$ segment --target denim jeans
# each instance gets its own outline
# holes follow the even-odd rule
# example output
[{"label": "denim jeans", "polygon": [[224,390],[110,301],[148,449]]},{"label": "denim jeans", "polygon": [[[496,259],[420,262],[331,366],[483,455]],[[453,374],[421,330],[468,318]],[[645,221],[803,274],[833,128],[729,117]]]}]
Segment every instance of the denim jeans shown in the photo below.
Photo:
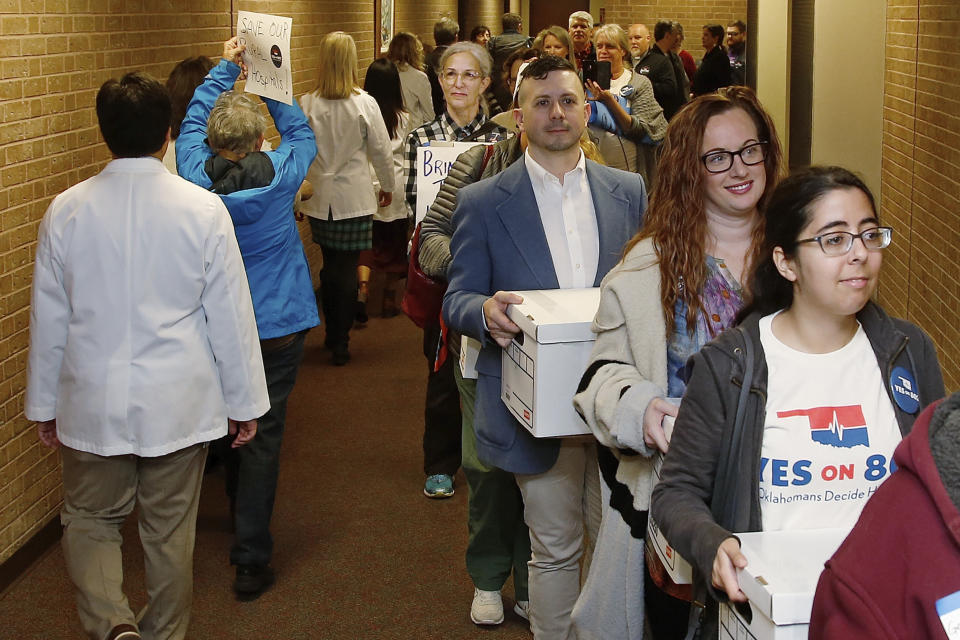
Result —
[{"label": "denim jeans", "polygon": [[303,355],[306,330],[294,336],[293,341],[273,350],[263,350],[263,359],[270,403],[270,410],[258,420],[257,435],[247,444],[236,449],[230,449],[231,436],[218,440],[219,449],[226,468],[226,490],[230,499],[235,529],[234,542],[230,552],[230,562],[234,565],[267,565],[271,558],[273,542],[269,529],[275,498],[279,468],[279,459],[285,420],[287,400],[293,388]]}]

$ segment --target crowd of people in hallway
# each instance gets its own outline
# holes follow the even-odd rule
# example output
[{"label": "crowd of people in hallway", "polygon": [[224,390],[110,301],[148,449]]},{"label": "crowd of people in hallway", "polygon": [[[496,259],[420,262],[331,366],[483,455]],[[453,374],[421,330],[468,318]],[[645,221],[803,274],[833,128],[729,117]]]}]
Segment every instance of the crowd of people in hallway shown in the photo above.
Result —
[{"label": "crowd of people in hallway", "polygon": [[[463,614],[482,627],[505,620],[504,585],[513,578],[514,608],[537,640],[619,640],[717,638],[720,606],[746,600],[736,572],[748,566],[737,533],[837,528],[853,531],[821,577],[809,632],[813,638],[948,637],[937,604],[959,590],[960,547],[960,474],[956,460],[960,397],[947,398],[934,344],[919,327],[888,315],[874,299],[885,248],[894,240],[868,188],[851,169],[825,165],[787,172],[775,122],[747,82],[746,25],[740,20],[702,26],[703,59],[695,62],[678,21],[597,25],[589,12],[579,11],[529,38],[518,14],[504,14],[499,35],[479,24],[461,41],[459,24],[446,17],[436,23],[431,51],[412,33],[398,32],[362,76],[354,37],[336,30],[320,39],[317,86],[290,104],[262,98],[281,139],[272,149],[260,100],[234,87],[245,78],[244,45],[231,37],[217,62],[198,56],[176,64],[165,84],[139,71],[102,84],[95,101],[100,130],[113,158],[102,172],[55,197],[40,226],[34,274],[26,413],[44,444],[61,450],[64,490],[63,547],[84,632],[95,640],[187,638],[199,493],[208,451],[223,463],[234,534],[230,557],[237,599],[255,600],[275,583],[271,527],[288,399],[294,388],[308,330],[321,326],[333,365],[349,365],[351,331],[367,322],[371,272],[385,273],[384,317],[403,311],[422,329],[427,372],[423,436],[424,496],[451,499],[460,468],[468,488],[466,569],[475,590]],[[508,312],[524,291],[599,288],[593,349],[574,396],[553,399],[576,409],[586,428],[582,437],[534,437],[501,400],[502,355],[521,331]],[[146,562],[148,607],[135,614],[122,591],[120,526],[136,505]],[[452,142],[471,143],[450,166],[434,200],[418,203],[418,152]],[[651,519],[693,570],[689,590],[671,581],[647,543]],[[819,469],[845,466],[867,471],[844,479],[842,501],[821,500],[830,485]],[[305,220],[323,258],[315,289],[298,222]],[[920,538],[904,524],[917,519],[937,553],[903,551]],[[907,581],[906,556],[937,577]],[[888,557],[868,555],[877,537]]]}]

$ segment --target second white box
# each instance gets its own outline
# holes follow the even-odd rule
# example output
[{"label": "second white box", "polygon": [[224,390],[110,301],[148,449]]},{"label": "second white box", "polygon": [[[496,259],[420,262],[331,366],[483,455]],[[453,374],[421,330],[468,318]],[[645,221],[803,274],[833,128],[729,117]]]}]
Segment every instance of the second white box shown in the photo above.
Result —
[{"label": "second white box", "polygon": [[805,530],[740,533],[741,550],[748,560],[748,567],[738,571],[739,586],[749,600],[747,604],[749,615],[745,615],[724,603],[719,608],[720,640],[806,640],[815,590],[825,562],[831,557],[849,532],[848,528]]}]

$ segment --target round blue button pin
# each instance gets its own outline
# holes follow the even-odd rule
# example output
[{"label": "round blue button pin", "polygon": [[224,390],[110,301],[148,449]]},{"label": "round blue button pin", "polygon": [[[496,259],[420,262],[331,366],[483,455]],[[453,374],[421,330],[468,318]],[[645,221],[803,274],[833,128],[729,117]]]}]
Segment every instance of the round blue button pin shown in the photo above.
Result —
[{"label": "round blue button pin", "polygon": [[906,413],[915,414],[920,408],[919,390],[913,376],[908,370],[903,367],[895,367],[891,374],[890,385],[896,404]]}]

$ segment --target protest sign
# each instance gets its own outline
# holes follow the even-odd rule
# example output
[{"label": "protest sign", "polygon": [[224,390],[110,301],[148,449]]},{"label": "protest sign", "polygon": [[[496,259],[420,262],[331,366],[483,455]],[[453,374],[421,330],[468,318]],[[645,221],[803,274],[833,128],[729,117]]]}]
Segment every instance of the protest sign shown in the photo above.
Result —
[{"label": "protest sign", "polygon": [[240,44],[246,46],[243,56],[243,60],[247,67],[248,76],[245,86],[246,91],[292,105],[293,94],[290,52],[290,42],[292,26],[292,18],[244,11],[238,11],[237,35]]},{"label": "protest sign", "polygon": [[427,145],[422,146],[417,149],[417,157],[415,166],[417,194],[415,211],[417,223],[421,222],[436,198],[443,180],[447,175],[452,164],[460,154],[478,144],[485,144],[480,142],[458,142],[432,141]]}]

